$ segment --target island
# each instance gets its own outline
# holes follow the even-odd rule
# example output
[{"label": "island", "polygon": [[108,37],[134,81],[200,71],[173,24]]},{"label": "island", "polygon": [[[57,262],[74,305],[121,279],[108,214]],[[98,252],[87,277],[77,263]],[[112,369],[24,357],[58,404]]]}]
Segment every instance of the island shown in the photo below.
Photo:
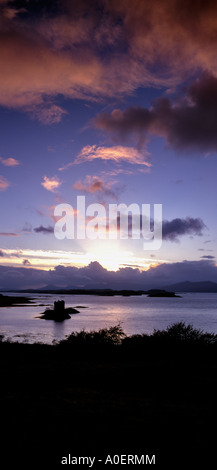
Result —
[{"label": "island", "polygon": [[165,290],[157,289],[152,289],[148,291],[147,292],[148,297],[181,297],[180,295],[176,295],[174,292],[170,292]]},{"label": "island", "polygon": [[49,309],[45,310],[45,312],[38,317],[36,318],[41,318],[47,320],[52,320],[60,322],[61,321],[68,319],[72,317],[69,315],[78,313],[80,312],[76,309],[71,307],[67,308],[65,308],[65,304],[64,300],[54,301],[54,309]]}]

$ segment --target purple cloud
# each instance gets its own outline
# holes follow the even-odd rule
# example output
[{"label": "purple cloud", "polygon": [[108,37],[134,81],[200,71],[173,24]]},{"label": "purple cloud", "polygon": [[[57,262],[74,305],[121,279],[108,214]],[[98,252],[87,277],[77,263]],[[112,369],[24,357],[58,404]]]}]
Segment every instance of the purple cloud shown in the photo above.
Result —
[{"label": "purple cloud", "polygon": [[79,268],[71,266],[58,266],[52,270],[46,271],[29,267],[12,267],[0,266],[0,289],[16,289],[41,288],[49,285],[55,288],[102,288],[125,289],[141,289],[160,288],[178,282],[183,282],[187,280],[196,282],[203,281],[210,281],[217,282],[217,268],[214,260],[206,259],[196,261],[186,261],[174,263],[164,263],[157,266],[150,267],[149,271],[141,271],[136,268],[127,267],[121,268],[117,271],[110,271],[104,268],[97,262],[92,262],[87,266]]},{"label": "purple cloud", "polygon": [[217,151],[217,116],[216,112],[217,106],[217,78],[208,73],[204,73],[201,78],[194,81],[187,89],[184,98],[172,100],[167,97],[161,97],[155,100],[150,109],[139,107],[130,107],[124,110],[117,109],[108,114],[108,112],[99,114],[93,121],[93,125],[97,128],[109,134],[113,139],[122,141],[130,136],[136,138],[138,144],[145,141],[152,135],[164,137],[168,145],[177,150],[184,149],[195,151],[210,152]]},{"label": "purple cloud", "polygon": [[51,226],[46,227],[42,225],[41,225],[38,227],[34,228],[34,231],[37,233],[49,234],[54,233],[54,228]]},{"label": "purple cloud", "polygon": [[165,240],[176,241],[180,236],[187,235],[202,235],[202,232],[206,227],[202,219],[198,218],[187,217],[186,219],[177,218],[170,221],[164,220],[162,226],[162,231],[163,239]]}]

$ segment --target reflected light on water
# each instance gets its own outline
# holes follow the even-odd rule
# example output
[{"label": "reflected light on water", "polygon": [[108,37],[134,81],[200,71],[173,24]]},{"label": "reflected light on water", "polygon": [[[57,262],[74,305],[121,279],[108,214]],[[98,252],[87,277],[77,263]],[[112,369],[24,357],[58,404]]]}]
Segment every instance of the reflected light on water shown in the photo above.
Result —
[{"label": "reflected light on water", "polygon": [[[217,333],[217,294],[182,294],[181,298],[150,298],[146,296],[132,296],[128,297],[116,296],[111,297],[90,295],[71,295],[63,296],[38,294],[33,296],[36,301],[35,305],[28,305],[24,307],[9,307],[0,309],[0,334],[17,341],[21,341],[51,343],[62,339],[73,331],[79,331],[83,329],[87,331],[113,326],[120,323],[124,331],[127,335],[147,333],[151,335],[154,329],[163,329],[173,323],[181,321],[207,331]],[[78,308],[79,313],[71,316],[69,320],[59,323],[49,320],[37,318],[47,307],[53,307],[53,302],[63,298],[67,307],[83,306],[88,308]]]}]

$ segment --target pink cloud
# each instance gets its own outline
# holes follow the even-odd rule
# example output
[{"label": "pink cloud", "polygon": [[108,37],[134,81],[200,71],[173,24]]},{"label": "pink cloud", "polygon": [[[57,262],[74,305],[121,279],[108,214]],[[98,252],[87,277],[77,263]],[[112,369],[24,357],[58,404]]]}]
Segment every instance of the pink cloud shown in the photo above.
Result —
[{"label": "pink cloud", "polygon": [[55,177],[49,178],[46,176],[43,177],[44,181],[40,184],[47,190],[53,192],[57,189],[58,189],[62,182],[59,181],[58,178]]},{"label": "pink cloud", "polygon": [[5,191],[10,185],[10,184],[7,180],[7,179],[0,175],[0,191]]},{"label": "pink cloud", "polygon": [[78,190],[81,191],[92,193],[98,192],[102,191],[104,186],[104,182],[95,176],[93,176],[87,175],[85,180],[83,184],[81,181],[76,182],[73,186],[73,188]]},{"label": "pink cloud", "polygon": [[17,237],[20,236],[16,233],[12,232],[0,232],[0,236],[10,237],[8,236]]},{"label": "pink cloud", "polygon": [[83,183],[79,180],[73,185],[73,189],[77,190],[78,191],[82,191],[83,193],[87,193],[91,194],[100,193],[104,196],[108,196],[116,200],[118,199],[118,197],[116,193],[112,188],[114,182],[111,182],[105,183],[102,178],[95,176],[87,175]]},{"label": "pink cloud", "polygon": [[190,1],[158,0],[152,2],[121,0],[100,2],[100,9],[98,1],[76,3],[67,1],[61,2],[62,7],[55,16],[54,9],[50,15],[48,6],[45,13],[39,12],[36,22],[31,7],[31,2],[26,2],[27,15],[21,15],[23,8],[15,7],[8,1],[0,0],[1,31],[0,52],[0,105],[23,110],[46,124],[58,123],[66,112],[53,101],[60,94],[67,98],[95,99],[103,96],[112,97],[125,93],[131,93],[139,86],[166,86],[170,88],[182,82],[183,78],[191,76],[199,71],[206,69],[216,75],[217,71],[216,58],[216,24],[217,6],[216,2],[203,2],[195,0],[192,6]]},{"label": "pink cloud", "polygon": [[58,123],[61,121],[63,115],[68,113],[64,110],[64,109],[54,104],[47,106],[33,106],[32,110],[30,111],[30,115],[34,118],[36,118],[41,122],[44,124],[49,125],[53,124]]},{"label": "pink cloud", "polygon": [[93,145],[86,145],[77,156],[74,162],[75,164],[79,164],[88,161],[92,161],[96,159],[107,160],[113,161],[116,163],[125,162],[133,164],[143,165],[150,168],[151,164],[147,160],[149,153],[146,151],[141,152],[135,148],[131,147],[127,147],[119,145],[110,147],[99,146]]},{"label": "pink cloud", "polygon": [[17,166],[20,165],[20,162],[17,160],[13,158],[9,158],[3,159],[5,158],[0,157],[0,160],[3,165],[11,167],[13,166]]},{"label": "pink cloud", "polygon": [[69,168],[74,165],[74,164],[73,160],[72,162],[70,162],[66,164],[61,167],[58,168],[59,171],[63,171],[68,169]]}]

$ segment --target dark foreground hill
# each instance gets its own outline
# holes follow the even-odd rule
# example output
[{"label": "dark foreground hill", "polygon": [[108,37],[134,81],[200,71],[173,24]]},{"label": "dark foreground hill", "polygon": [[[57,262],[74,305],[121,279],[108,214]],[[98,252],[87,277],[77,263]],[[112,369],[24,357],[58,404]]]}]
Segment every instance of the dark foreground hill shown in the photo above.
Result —
[{"label": "dark foreground hill", "polygon": [[[140,335],[125,337],[119,326],[97,332],[72,334],[67,340],[55,345],[24,344],[0,342],[1,391],[1,451],[0,458],[1,468],[38,468],[64,468],[61,463],[62,456],[96,456],[97,460],[104,460],[107,455],[155,455],[157,468],[196,468],[197,463],[206,464],[206,468],[211,468],[215,464],[216,435],[215,426],[217,415],[216,403],[217,387],[217,339],[215,335],[205,334],[181,323],[161,332],[157,331],[152,336]],[[104,468],[103,462],[96,462],[92,468]]]}]

